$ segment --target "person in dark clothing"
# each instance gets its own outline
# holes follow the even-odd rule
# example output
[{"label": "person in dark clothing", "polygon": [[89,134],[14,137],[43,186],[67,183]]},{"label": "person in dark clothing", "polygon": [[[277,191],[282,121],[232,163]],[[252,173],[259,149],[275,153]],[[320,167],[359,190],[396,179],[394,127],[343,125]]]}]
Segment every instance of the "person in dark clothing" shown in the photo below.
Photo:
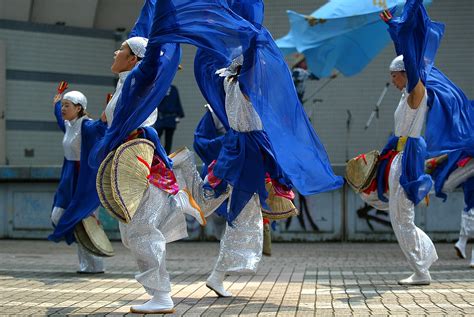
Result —
[{"label": "person in dark clothing", "polygon": [[184,112],[181,104],[179,95],[178,90],[175,85],[171,85],[166,95],[158,107],[158,119],[155,124],[155,128],[157,131],[160,138],[165,132],[165,142],[164,146],[165,150],[168,154],[171,152],[173,135],[180,118],[184,118]]}]

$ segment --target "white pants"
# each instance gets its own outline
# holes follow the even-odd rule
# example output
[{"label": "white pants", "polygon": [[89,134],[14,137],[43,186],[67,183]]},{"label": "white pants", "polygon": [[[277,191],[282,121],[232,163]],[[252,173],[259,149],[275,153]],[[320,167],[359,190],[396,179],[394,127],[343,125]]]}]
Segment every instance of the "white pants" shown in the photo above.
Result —
[{"label": "white pants", "polygon": [[255,273],[262,256],[263,240],[263,223],[258,194],[253,196],[235,220],[232,227],[226,224],[225,232],[220,242],[220,249],[218,258],[214,270],[224,272]]},{"label": "white pants", "polygon": [[149,295],[153,296],[156,291],[170,292],[171,288],[169,275],[166,269],[166,243],[187,237],[187,231],[186,222],[184,216],[178,208],[174,197],[152,185],[149,185],[135,214],[132,218],[131,222],[127,224],[120,223],[120,229],[122,241],[125,246],[130,249],[137,263],[140,272],[135,277],[139,283],[143,286]]},{"label": "white pants", "polygon": [[462,210],[460,236],[466,237],[469,238],[474,238],[474,208],[469,209],[466,213],[466,211]]},{"label": "white pants", "polygon": [[181,189],[187,188],[200,207],[206,217],[212,214],[229,196],[230,190],[216,198],[215,198],[213,190],[208,190],[203,187],[204,183],[200,176],[195,164],[194,155],[193,151],[187,151],[185,157],[179,162],[181,163],[175,165],[173,170],[180,188]]},{"label": "white pants", "polygon": [[[474,176],[474,159],[472,159],[463,167],[459,167],[454,170],[448,177],[443,185],[443,189],[441,190],[445,193],[449,193],[452,192],[470,178]],[[461,213],[461,224],[460,235],[465,237],[470,238],[474,237],[474,209],[467,210],[467,212],[463,210]]]},{"label": "white pants", "polygon": [[103,258],[101,257],[96,256],[91,253],[81,245],[79,243],[77,244],[78,248],[77,253],[78,251],[79,267],[79,271],[84,272],[103,272],[105,271],[105,267]]},{"label": "white pants", "polygon": [[469,179],[469,178],[474,177],[474,159],[472,159],[463,167],[459,167],[454,170],[449,176],[443,185],[442,191],[446,193],[452,192],[459,186]]},{"label": "white pants", "polygon": [[[78,248],[77,251],[79,263],[79,271],[84,272],[103,272],[105,269],[103,258],[94,255],[78,243],[77,244]],[[51,216],[51,220],[55,226],[57,224],[64,213],[65,209],[58,207],[54,207]],[[98,208],[94,213],[95,216],[98,217]]]},{"label": "white pants", "polygon": [[419,228],[414,224],[415,210],[415,206],[407,197],[403,188],[400,184],[400,179],[402,168],[402,159],[403,151],[394,158],[391,167],[389,177],[389,210],[391,222],[393,229],[399,244],[411,268],[418,273],[427,273],[430,267],[438,258],[436,250],[434,245],[430,238]]}]

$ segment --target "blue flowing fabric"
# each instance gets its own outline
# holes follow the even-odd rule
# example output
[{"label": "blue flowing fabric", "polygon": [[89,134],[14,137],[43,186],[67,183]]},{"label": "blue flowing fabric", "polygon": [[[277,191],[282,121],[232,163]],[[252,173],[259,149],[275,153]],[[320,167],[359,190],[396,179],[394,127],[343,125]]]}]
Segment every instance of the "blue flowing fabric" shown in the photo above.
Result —
[{"label": "blue flowing fabric", "polygon": [[[425,197],[427,196],[433,184],[431,177],[425,173],[426,144],[423,138],[412,138],[408,137],[403,153],[402,160],[402,171],[400,179],[400,183],[404,190],[408,199],[416,205]],[[388,161],[389,160],[383,160],[378,167],[377,174],[377,185],[378,197],[381,201],[388,202],[388,200],[383,195],[387,186],[384,176]],[[388,141],[381,154],[381,157],[391,150],[396,150],[399,137],[395,136],[391,136]]]},{"label": "blue flowing fabric", "polygon": [[271,145],[263,131],[255,131],[243,133],[230,129],[223,135],[218,135],[211,113],[207,112],[203,117],[196,128],[194,140],[194,149],[204,163],[202,174],[206,174],[208,165],[214,160],[218,160],[213,171],[215,176],[233,185],[231,201],[229,209],[221,209],[219,213],[231,224],[255,193],[259,195],[261,204],[266,207],[267,192],[265,186],[265,177],[267,172],[273,180],[274,179],[287,186],[292,186],[288,182],[275,159]]},{"label": "blue flowing fabric", "polygon": [[[390,39],[386,31],[387,27],[379,17],[379,13],[385,8],[392,9],[394,14],[401,9],[405,1],[401,0],[385,0],[383,6],[377,5],[375,1],[347,0],[332,0],[310,14],[313,18],[326,20],[322,23],[318,23],[314,26],[310,26],[304,15],[291,11],[287,11],[290,24],[290,32],[285,36],[277,40],[276,43],[285,55],[297,52],[304,54],[309,68],[313,74],[320,78],[329,77],[335,68],[346,76],[352,76],[363,70],[382,50],[388,44]],[[349,51],[351,58],[346,58]],[[425,4],[432,3],[428,0]]]},{"label": "blue flowing fabric", "polygon": [[[158,10],[153,1],[147,0],[137,21],[137,26],[132,30],[131,35],[136,36],[148,37],[149,40],[144,58],[131,72],[126,78],[114,112],[114,119],[111,126],[107,131],[104,137],[94,149],[90,157],[89,164],[97,168],[108,153],[123,143],[131,133],[138,128],[147,119],[160,103],[169,88],[178,68],[181,52],[179,45],[162,43],[157,40],[159,21]],[[146,134],[155,145],[155,154],[159,156],[169,169],[173,166],[158,138],[151,132],[152,128],[146,128]],[[155,12],[152,20],[150,11]],[[151,25],[151,29],[146,27]]]},{"label": "blue flowing fabric", "polygon": [[243,18],[248,21],[258,29],[259,29],[263,26],[264,14],[264,4],[263,0],[228,0],[229,8]]},{"label": "blue flowing fabric", "polygon": [[70,161],[64,158],[61,173],[59,184],[54,197],[53,204],[53,208],[56,206],[61,208],[66,209],[73,197],[77,185],[78,175],[79,175],[78,162],[74,161]]},{"label": "blue flowing fabric", "polygon": [[[219,119],[228,127],[225,115],[225,93],[223,92],[222,79],[214,79],[213,74],[218,66],[223,67],[228,66],[233,58],[241,54],[244,54],[244,63],[239,82],[244,92],[250,99],[261,119],[264,127],[264,133],[254,134],[246,141],[234,133],[228,135],[223,148],[229,155],[223,154],[231,166],[239,170],[246,170],[242,166],[248,166],[250,171],[258,167],[261,175],[263,162],[256,162],[254,166],[241,158],[249,158],[249,153],[257,153],[256,145],[268,151],[269,159],[275,158],[277,165],[283,169],[282,174],[287,175],[298,190],[305,195],[313,194],[338,188],[343,185],[343,180],[333,174],[326,152],[311,126],[302,106],[299,102],[287,65],[267,30],[256,21],[254,25],[240,16],[240,12],[233,11],[248,5],[254,6],[248,12],[254,12],[245,17],[259,19],[264,13],[259,13],[263,8],[262,1],[236,1],[237,7],[230,9],[225,1],[166,0],[160,3],[161,41],[193,44],[201,49],[195,60],[206,63],[200,64],[195,62],[196,78],[204,96],[211,105]],[[236,173],[216,167],[216,176],[238,177]],[[256,187],[258,194],[263,194],[258,189],[264,188],[263,178],[262,185],[246,184],[241,189],[250,191],[250,186]],[[230,155],[234,158],[238,155],[242,160],[237,164],[237,160],[231,159]],[[238,150],[231,148],[230,145],[239,146]],[[212,56],[206,62],[205,56]],[[265,162],[266,167],[274,165]],[[199,10],[206,14],[196,14]],[[277,177],[285,178],[277,172]],[[243,174],[238,178],[245,179]],[[237,180],[233,185],[241,183]]]},{"label": "blue flowing fabric", "polygon": [[66,130],[65,127],[64,119],[62,118],[61,107],[61,101],[59,101],[55,104],[54,109],[54,113],[58,126],[59,127],[61,131],[65,133]]},{"label": "blue flowing fabric", "polygon": [[218,135],[217,130],[214,123],[211,112],[207,111],[201,119],[198,124],[194,133],[194,141],[193,146],[196,153],[204,163],[207,172],[207,168],[212,162],[217,159],[221,150],[223,141],[224,139],[224,135]]},{"label": "blue flowing fabric", "polygon": [[210,111],[203,116],[196,129],[195,135],[194,148],[205,164],[203,173],[207,173],[207,166],[214,160],[218,160],[214,168],[214,173],[217,177],[229,182],[233,185],[232,195],[229,209],[220,209],[219,214],[224,217],[231,224],[255,193],[259,193],[261,205],[267,208],[265,201],[267,197],[267,192],[265,188],[265,176],[268,172],[271,178],[277,180],[282,184],[289,186],[273,156],[273,151],[270,144],[263,131],[255,131],[243,133],[235,131],[231,129],[227,131],[225,135],[218,136]]},{"label": "blue flowing fabric", "polygon": [[[56,206],[65,209],[64,213],[55,227],[53,232],[47,239],[57,242],[64,240],[69,244],[75,242],[74,233],[75,226],[82,220],[86,218],[92,214],[98,207],[100,203],[96,190],[96,175],[97,171],[91,168],[88,164],[88,158],[92,148],[104,135],[107,125],[99,120],[94,121],[85,119],[82,123],[81,132],[81,147],[80,168],[77,162],[64,159],[59,186],[54,198],[53,208]],[[59,127],[64,131],[64,120]],[[56,105],[56,109],[61,108]]]},{"label": "blue flowing fabric", "polygon": [[[306,195],[314,194],[339,188],[343,183],[342,178],[335,176],[332,170],[326,151],[311,125],[297,96],[289,70],[281,54],[269,32],[261,25],[263,18],[263,1],[237,1],[233,0],[231,9],[243,17],[256,20],[249,20],[260,31],[254,42],[255,47],[246,52],[242,71],[239,77],[239,82],[244,93],[248,95],[261,119],[266,133],[275,152],[276,160],[301,194]],[[211,104],[213,108],[217,105]]]},{"label": "blue flowing fabric", "polygon": [[[252,48],[244,51],[244,66],[238,80],[244,92],[248,95],[261,119],[264,127],[264,133],[254,133],[246,142],[234,132],[229,133],[224,142],[224,150],[215,170],[216,177],[229,177],[234,186],[237,175],[239,176],[242,188],[255,190],[260,193],[265,193],[263,178],[261,184],[245,184],[241,183],[245,176],[229,172],[230,167],[237,171],[244,171],[258,175],[262,174],[263,162],[254,162],[247,168],[243,167],[248,163],[244,159],[248,153],[256,153],[256,145],[268,150],[273,162],[274,174],[281,183],[290,186],[287,177],[304,196],[339,188],[343,183],[342,178],[334,176],[326,153],[310,123],[297,96],[288,68],[268,31],[261,25],[263,20],[263,1],[243,1],[229,1],[233,11],[253,24],[259,32],[257,38],[252,39]],[[218,76],[212,75],[216,69],[227,66],[203,49],[199,50],[195,60],[195,71],[196,79],[204,96],[226,128],[228,128],[227,118],[225,118],[225,94],[223,90],[222,81]],[[227,162],[228,166],[219,165],[220,162]],[[244,198],[237,200],[233,201],[246,202]],[[261,202],[265,197],[261,195]],[[253,179],[249,177],[249,183]],[[279,172],[280,166],[283,171]]]},{"label": "blue flowing fabric", "polygon": [[135,37],[140,37],[149,38],[149,34],[152,26],[155,10],[156,0],[146,0],[143,6],[139,16],[136,21],[133,28],[130,33],[128,37],[130,38]]},{"label": "blue flowing fabric", "polygon": [[[342,186],[343,182],[342,178],[334,174],[327,154],[323,145],[312,126],[297,95],[290,72],[282,55],[271,35],[265,27],[261,26],[260,31],[255,43],[255,49],[247,51],[239,81],[243,91],[250,99],[261,119],[266,133],[274,150],[275,157],[285,174],[302,195],[309,195],[333,190]],[[252,13],[257,10],[247,10]],[[255,1],[256,5],[261,1]]]},{"label": "blue flowing fabric", "polygon": [[456,168],[455,163],[473,151],[474,147],[474,104],[447,76],[434,66],[435,56],[444,32],[444,25],[430,20],[421,0],[409,0],[405,6],[402,15],[398,18],[389,21],[389,32],[394,42],[397,55],[403,54],[408,81],[408,91],[412,90],[420,80],[425,85],[428,96],[427,102],[429,107],[427,118],[425,135],[427,146],[428,157],[433,157],[448,153],[448,161],[439,166],[433,175],[435,182],[435,188],[437,196],[446,199],[446,194],[441,191],[445,181],[451,172]]},{"label": "blue flowing fabric", "polygon": [[[218,158],[223,143],[224,135],[218,135],[216,127],[213,120],[211,112],[207,111],[201,119],[196,128],[194,135],[194,140],[193,147],[196,153],[203,162],[203,166],[200,174],[203,180],[208,173],[208,167],[212,162]],[[229,217],[227,211],[228,200],[226,200],[215,212],[220,216],[228,219]],[[224,180],[222,186],[225,191],[227,184]],[[216,196],[220,194],[216,192]]]},{"label": "blue flowing fabric", "polygon": [[228,61],[224,59],[220,59],[204,49],[198,48],[194,60],[194,72],[196,81],[203,96],[211,107],[217,117],[226,129],[227,131],[229,129],[229,125],[225,109],[225,92],[223,86],[223,82],[224,78],[216,75],[214,71],[228,66]]},{"label": "blue flowing fabric", "polygon": [[466,212],[473,208],[474,208],[474,177],[470,177],[463,185],[464,196],[465,204],[465,210]]},{"label": "blue flowing fabric", "polygon": [[229,65],[233,59],[241,54],[250,47],[252,40],[256,35],[256,29],[249,23],[231,10],[225,0],[162,0],[157,7],[159,24],[157,32],[157,39],[162,43],[187,43],[206,50],[213,55],[215,59],[226,61],[225,66]]},{"label": "blue flowing fabric", "polygon": [[[76,187],[78,175],[77,162],[71,161],[64,158],[61,173],[61,175],[57,191],[56,192],[54,198],[53,209],[56,205],[61,208],[66,209],[72,199]],[[61,114],[61,101],[55,103],[54,112],[58,126],[61,130],[61,131],[65,132],[65,124]]]},{"label": "blue flowing fabric", "polygon": [[[224,136],[214,139],[215,127],[210,113],[203,117],[196,130],[194,147],[201,159],[206,162],[203,173],[207,173],[207,166],[214,160],[218,160],[214,171],[215,175],[224,181],[215,189],[216,195],[222,192],[222,187],[228,183],[233,185],[231,204],[229,209],[222,207],[228,203],[220,207],[216,212],[223,217],[231,224],[256,191],[259,191],[260,200],[265,201],[267,193],[264,187],[264,178],[256,182],[255,178],[249,177],[253,172],[257,175],[266,174],[261,163],[261,154],[250,149],[246,151],[245,147],[253,145],[254,149],[260,145],[251,142],[238,142],[239,134],[234,131]],[[223,86],[224,78],[216,75],[215,70],[229,66],[230,60],[221,55],[215,53],[207,48],[198,48],[195,58],[195,77],[198,85],[203,95],[210,105],[218,119],[222,122],[226,130],[229,131],[229,126],[225,108],[225,92]],[[243,144],[239,152],[231,148],[237,144]],[[241,173],[226,173],[229,168],[241,171]],[[244,169],[242,165],[251,166],[253,169]],[[253,153],[258,155],[254,157],[245,154]],[[222,147],[225,141],[228,146]],[[204,153],[206,149],[212,152]],[[205,160],[208,156],[212,160]]]},{"label": "blue flowing fabric", "polygon": [[[223,87],[223,80],[225,79],[214,74],[215,70],[228,66],[230,62],[229,58],[214,54],[209,50],[198,48],[195,56],[194,65],[194,70],[196,81],[204,97],[211,106],[215,114],[227,130],[229,129],[228,121],[225,110],[225,93]],[[232,11],[255,26],[256,28],[260,28],[263,22],[263,15],[264,9],[263,2],[259,0],[228,0],[228,5]]]}]

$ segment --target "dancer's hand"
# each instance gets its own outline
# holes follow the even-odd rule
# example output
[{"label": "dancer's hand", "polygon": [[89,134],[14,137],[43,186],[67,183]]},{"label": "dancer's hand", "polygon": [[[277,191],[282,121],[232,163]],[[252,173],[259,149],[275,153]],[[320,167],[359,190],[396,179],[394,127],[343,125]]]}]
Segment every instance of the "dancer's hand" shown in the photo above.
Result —
[{"label": "dancer's hand", "polygon": [[62,95],[60,94],[56,94],[54,97],[53,102],[53,106],[55,106],[57,102],[61,101],[62,97]]},{"label": "dancer's hand", "polygon": [[313,26],[317,24],[317,19],[315,17],[311,16],[305,16],[305,20],[307,21],[310,26]]},{"label": "dancer's hand", "polygon": [[316,18],[312,16],[305,16],[305,19],[311,27],[316,26],[314,25],[325,23],[326,21],[327,20],[323,19]]},{"label": "dancer's hand", "polygon": [[391,10],[385,9],[387,10],[382,11],[379,16],[380,16],[383,21],[387,23],[391,20],[392,20],[393,17],[390,11]]},{"label": "dancer's hand", "polygon": [[107,122],[107,118],[105,112],[106,111],[103,111],[100,117],[100,120],[105,123]]}]

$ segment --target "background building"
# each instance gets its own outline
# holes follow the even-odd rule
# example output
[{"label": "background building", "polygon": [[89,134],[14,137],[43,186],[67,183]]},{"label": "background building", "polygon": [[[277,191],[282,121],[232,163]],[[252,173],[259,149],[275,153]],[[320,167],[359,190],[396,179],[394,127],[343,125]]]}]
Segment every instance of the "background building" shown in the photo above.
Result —
[{"label": "background building", "polygon": [[[106,94],[114,91],[115,77],[110,71],[114,50],[118,48],[137,17],[143,1],[136,0],[0,0],[0,165],[19,166],[51,166],[61,164],[63,157],[61,144],[62,132],[57,128],[52,111],[52,99],[58,82],[66,79],[70,84],[70,88],[83,91],[89,99],[88,111],[97,119],[105,105]],[[365,124],[385,84],[389,80],[388,65],[395,53],[391,43],[361,74],[350,78],[338,77],[314,97],[324,100],[313,104],[311,99],[305,107],[334,164],[341,165],[348,159],[359,153],[382,147],[393,128],[393,113],[401,94],[391,86],[382,105],[380,116],[368,130],[364,130]],[[447,1],[435,0],[428,10],[433,19],[446,23],[446,32],[437,56],[436,64],[442,70],[473,99],[474,49],[474,2],[470,0]],[[194,47],[184,46],[182,63],[184,70],[177,73],[174,83],[178,88],[186,116],[178,126],[179,133],[174,134],[174,148],[192,145],[194,128],[204,112],[204,101],[194,81],[193,68]],[[326,2],[321,0],[266,0],[265,24],[276,39],[285,35],[289,27],[285,10],[290,9],[307,15]],[[340,209],[341,202],[328,193],[328,215],[319,218],[335,217],[327,230],[340,233],[345,230],[336,229],[347,225],[355,211],[345,217],[338,214],[334,217],[331,208]],[[439,206],[440,212],[452,208],[456,215],[446,213],[438,217],[442,223],[445,216],[453,223],[446,232],[454,232],[459,220],[460,207],[445,204]],[[0,201],[13,207],[12,188],[0,185]],[[324,81],[308,82],[306,96],[310,96]],[[354,203],[343,204],[349,209],[361,203],[354,198],[344,197],[343,202],[353,199]],[[461,200],[451,199],[462,206]],[[9,209],[5,214],[14,212]]]}]

